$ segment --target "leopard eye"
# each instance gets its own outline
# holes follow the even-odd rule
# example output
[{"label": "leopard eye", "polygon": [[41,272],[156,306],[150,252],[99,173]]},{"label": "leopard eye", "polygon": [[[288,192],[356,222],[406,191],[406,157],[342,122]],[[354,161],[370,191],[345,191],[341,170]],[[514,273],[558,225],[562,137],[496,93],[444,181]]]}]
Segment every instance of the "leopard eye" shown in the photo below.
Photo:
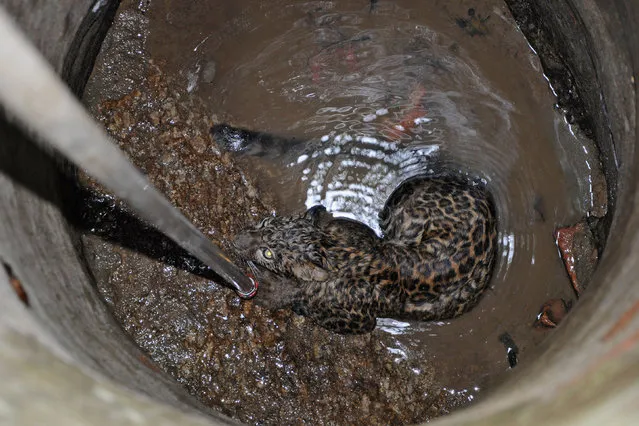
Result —
[{"label": "leopard eye", "polygon": [[266,248],[267,249],[263,249],[262,252],[263,257],[270,260],[271,258],[272,260],[274,256],[272,251],[270,249]]}]

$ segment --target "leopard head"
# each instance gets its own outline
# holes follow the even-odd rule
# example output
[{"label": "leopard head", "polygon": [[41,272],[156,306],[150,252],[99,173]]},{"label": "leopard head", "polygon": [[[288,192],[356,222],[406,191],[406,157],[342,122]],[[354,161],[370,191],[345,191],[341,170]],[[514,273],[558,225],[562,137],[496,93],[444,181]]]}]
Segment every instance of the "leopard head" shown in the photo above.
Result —
[{"label": "leopard head", "polygon": [[237,235],[233,243],[241,257],[265,268],[277,274],[294,277],[303,281],[326,281],[329,277],[330,266],[327,257],[327,253],[320,243],[322,236],[322,231],[316,226],[317,220],[317,213],[311,210],[303,215],[296,217],[266,217],[254,227],[243,231]]}]

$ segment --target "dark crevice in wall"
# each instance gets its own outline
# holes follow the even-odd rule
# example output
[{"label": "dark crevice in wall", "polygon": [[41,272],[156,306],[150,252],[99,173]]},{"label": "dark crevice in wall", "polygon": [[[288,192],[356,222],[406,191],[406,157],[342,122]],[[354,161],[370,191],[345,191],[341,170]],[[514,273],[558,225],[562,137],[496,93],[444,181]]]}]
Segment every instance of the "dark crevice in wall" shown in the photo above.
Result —
[{"label": "dark crevice in wall", "polygon": [[540,2],[528,0],[505,0],[517,24],[540,59],[544,72],[557,98],[556,106],[565,116],[568,123],[578,126],[585,136],[596,142],[600,152],[600,158],[607,181],[608,213],[602,218],[589,217],[588,223],[594,235],[599,254],[602,254],[612,221],[614,210],[618,172],[616,163],[614,142],[610,128],[610,122],[597,73],[597,67],[593,56],[590,32],[580,17],[570,0],[564,0],[553,2]]},{"label": "dark crevice in wall", "polygon": [[76,96],[80,97],[84,91],[85,86],[91,73],[102,44],[107,32],[111,26],[120,3],[120,0],[111,0],[105,2],[105,4],[97,8],[94,4],[90,7],[78,28],[74,38],[69,46],[69,50],[65,58],[61,72],[61,77],[69,86]]},{"label": "dark crevice in wall", "polygon": [[535,4],[527,0],[505,0],[519,27],[526,37],[531,46],[535,49],[543,67],[544,73],[548,79],[557,97],[557,106],[564,114],[569,123],[578,125],[587,137],[594,138],[595,134],[593,120],[586,108],[575,82],[575,78],[568,63],[560,53],[556,39],[542,17]]}]

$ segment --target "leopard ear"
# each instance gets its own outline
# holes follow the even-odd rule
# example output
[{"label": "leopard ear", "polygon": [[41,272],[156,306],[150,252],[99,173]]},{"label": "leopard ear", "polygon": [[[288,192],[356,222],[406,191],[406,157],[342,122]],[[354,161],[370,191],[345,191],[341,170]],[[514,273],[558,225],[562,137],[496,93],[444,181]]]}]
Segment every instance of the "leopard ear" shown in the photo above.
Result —
[{"label": "leopard ear", "polygon": [[292,272],[295,277],[301,280],[306,281],[324,281],[328,280],[329,276],[329,272],[317,265],[311,262],[306,262],[302,264],[296,265],[292,268]]},{"label": "leopard ear", "polygon": [[315,205],[307,210],[303,215],[304,219],[310,220],[315,227],[319,222],[321,220],[322,216],[328,214],[325,207],[321,205]]}]

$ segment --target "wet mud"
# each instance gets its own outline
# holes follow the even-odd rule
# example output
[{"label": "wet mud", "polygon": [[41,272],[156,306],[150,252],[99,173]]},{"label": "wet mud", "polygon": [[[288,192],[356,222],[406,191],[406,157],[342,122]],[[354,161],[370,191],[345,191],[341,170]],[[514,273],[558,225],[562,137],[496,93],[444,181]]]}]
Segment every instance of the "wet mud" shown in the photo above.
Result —
[{"label": "wet mud", "polygon": [[[83,250],[98,289],[120,323],[150,358],[140,361],[168,371],[198,399],[232,417],[251,424],[408,424],[431,419],[472,402],[527,360],[553,327],[533,326],[547,300],[575,300],[575,294],[554,239],[555,230],[606,214],[606,191],[594,144],[552,107],[556,103],[538,61],[501,1],[441,2],[418,7],[422,2],[321,2],[299,3],[250,1],[205,3],[123,1],[88,84],[84,101],[130,158],[197,227],[231,254],[230,240],[241,230],[269,214],[292,214],[318,202],[337,214],[356,218],[376,228],[377,213],[390,193],[406,177],[432,166],[432,161],[485,180],[499,204],[500,258],[489,290],[475,309],[456,320],[432,323],[412,323],[380,318],[376,331],[364,336],[337,336],[286,310],[271,312],[254,301],[241,301],[233,292],[200,270],[198,264],[142,224],[119,202],[84,176],[89,195],[85,200]],[[220,144],[211,137],[210,127],[223,122],[280,136],[291,145],[280,152],[254,155]],[[549,307],[550,323],[563,314]]]}]

